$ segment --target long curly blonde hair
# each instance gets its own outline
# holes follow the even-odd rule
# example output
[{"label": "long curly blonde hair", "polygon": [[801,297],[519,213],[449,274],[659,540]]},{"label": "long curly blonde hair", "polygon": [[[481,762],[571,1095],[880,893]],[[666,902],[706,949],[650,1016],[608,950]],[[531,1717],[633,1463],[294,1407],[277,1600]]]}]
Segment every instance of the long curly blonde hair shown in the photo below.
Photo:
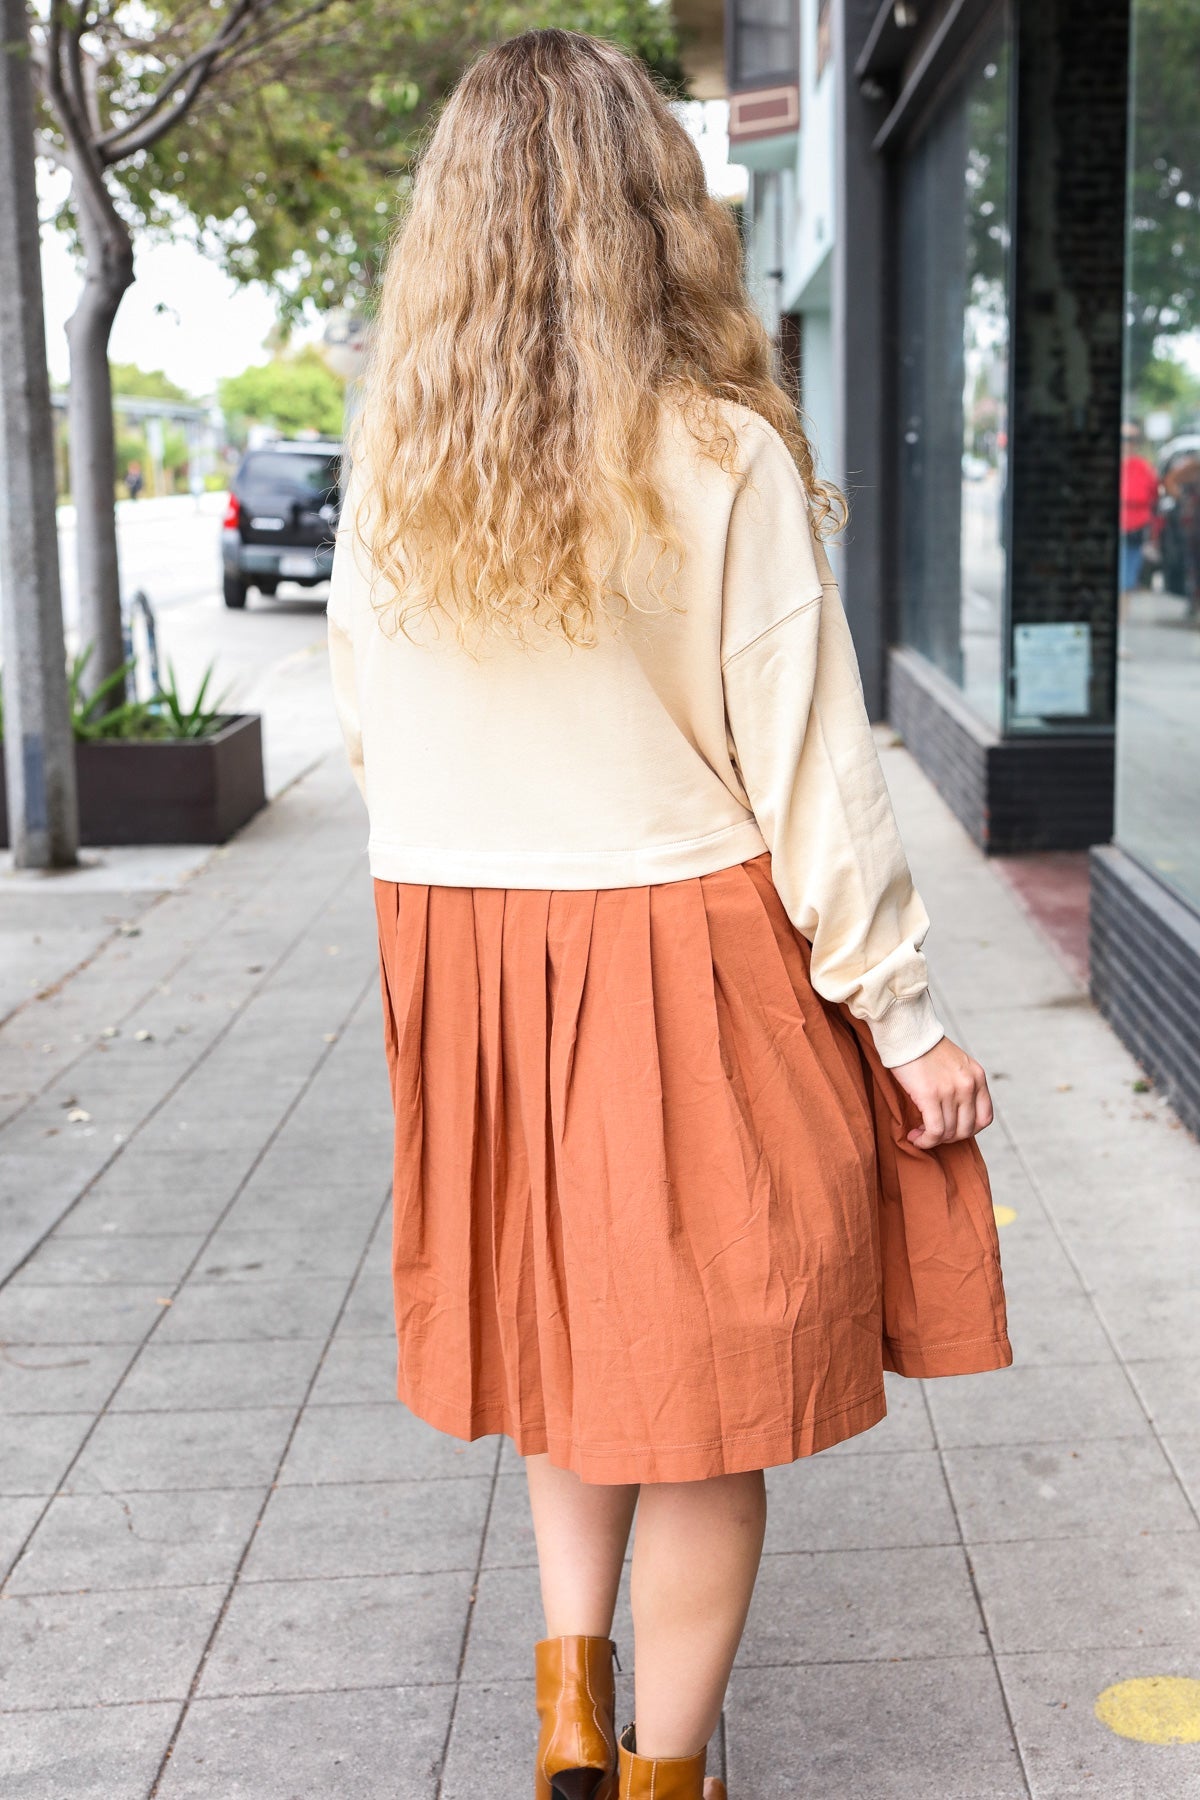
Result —
[{"label": "long curly blonde hair", "polygon": [[[421,158],[383,281],[365,397],[352,453],[363,472],[357,521],[400,630],[417,610],[446,614],[462,642],[495,630],[527,642],[547,627],[577,646],[595,643],[601,614],[667,600],[683,552],[651,470],[664,402],[677,405],[704,453],[732,472],[736,448],[714,402],[733,401],[763,416],[785,439],[806,485],[818,528],[841,513],[837,492],[819,480],[794,404],[771,376],[771,343],[744,290],[738,232],[730,210],[708,194],[698,150],[642,66],[610,43],[561,29],[528,31],[482,54],[459,81]],[[632,580],[633,558],[648,540],[650,576]]]}]

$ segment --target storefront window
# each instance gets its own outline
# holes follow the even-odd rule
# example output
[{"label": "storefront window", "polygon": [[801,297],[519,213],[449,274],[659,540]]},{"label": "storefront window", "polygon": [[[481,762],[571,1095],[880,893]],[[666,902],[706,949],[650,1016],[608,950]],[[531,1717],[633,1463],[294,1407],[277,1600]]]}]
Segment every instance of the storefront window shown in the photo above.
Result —
[{"label": "storefront window", "polygon": [[901,455],[900,586],[902,638],[944,671],[983,720],[999,728],[1002,708],[1002,643],[1007,585],[1005,514],[1008,366],[1010,64],[1008,20],[999,13],[992,35],[973,59],[963,79],[904,159],[901,181]]},{"label": "storefront window", "polygon": [[1118,679],[1116,836],[1120,846],[1192,904],[1200,907],[1200,116],[1194,77],[1200,62],[1200,9],[1170,0],[1135,0],[1129,194],[1129,229],[1121,511],[1122,553]]}]

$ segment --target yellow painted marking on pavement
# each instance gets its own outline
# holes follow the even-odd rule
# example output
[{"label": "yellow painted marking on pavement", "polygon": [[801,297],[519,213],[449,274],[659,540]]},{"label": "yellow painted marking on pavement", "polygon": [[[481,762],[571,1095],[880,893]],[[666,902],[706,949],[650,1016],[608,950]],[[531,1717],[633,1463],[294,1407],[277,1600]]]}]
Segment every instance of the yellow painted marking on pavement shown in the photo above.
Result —
[{"label": "yellow painted marking on pavement", "polygon": [[1017,1210],[1009,1206],[1000,1204],[994,1204],[993,1210],[997,1227],[1004,1227],[1014,1222],[1018,1216]]},{"label": "yellow painted marking on pavement", "polygon": [[1126,1680],[1106,1688],[1097,1699],[1094,1710],[1098,1720],[1119,1736],[1140,1742],[1159,1745],[1200,1743],[1200,1679],[1178,1676],[1153,1676]]}]

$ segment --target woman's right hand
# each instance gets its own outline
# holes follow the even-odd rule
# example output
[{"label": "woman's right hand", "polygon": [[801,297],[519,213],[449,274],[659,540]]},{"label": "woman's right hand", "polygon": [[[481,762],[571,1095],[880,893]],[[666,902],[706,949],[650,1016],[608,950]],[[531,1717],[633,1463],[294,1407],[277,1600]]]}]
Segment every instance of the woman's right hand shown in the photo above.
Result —
[{"label": "woman's right hand", "polygon": [[949,1038],[945,1037],[920,1057],[894,1067],[891,1072],[921,1113],[923,1125],[908,1132],[908,1140],[920,1149],[932,1149],[938,1145],[972,1137],[992,1123],[993,1109],[985,1073],[982,1066]]}]

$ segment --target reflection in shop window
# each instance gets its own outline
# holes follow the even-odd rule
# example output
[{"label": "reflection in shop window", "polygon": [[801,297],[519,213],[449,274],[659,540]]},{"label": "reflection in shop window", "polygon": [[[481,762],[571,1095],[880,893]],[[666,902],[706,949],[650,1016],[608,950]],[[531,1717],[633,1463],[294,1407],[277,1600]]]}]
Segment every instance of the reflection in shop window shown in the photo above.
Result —
[{"label": "reflection in shop window", "polygon": [[1200,65],[1200,7],[1180,0],[1135,0],[1125,363],[1126,393],[1122,431],[1120,645],[1118,674],[1116,838],[1122,847],[1194,905],[1200,905],[1200,111],[1196,97],[1196,70]]},{"label": "reflection in shop window", "polygon": [[1004,520],[1007,446],[1009,227],[1009,47],[1007,29],[1001,26],[906,159],[903,172],[901,263],[902,420],[901,623],[904,640],[929,658],[962,689],[971,706],[988,722],[999,727],[1002,707],[1002,644],[1007,578]]},{"label": "reflection in shop window", "polygon": [[965,195],[968,247],[967,297],[963,325],[964,346],[962,564],[963,686],[980,710],[998,723],[1002,678],[1000,650],[1006,579],[1003,521],[1007,450],[1009,218],[1008,213],[1008,76],[1006,46],[998,46],[970,90]]}]

